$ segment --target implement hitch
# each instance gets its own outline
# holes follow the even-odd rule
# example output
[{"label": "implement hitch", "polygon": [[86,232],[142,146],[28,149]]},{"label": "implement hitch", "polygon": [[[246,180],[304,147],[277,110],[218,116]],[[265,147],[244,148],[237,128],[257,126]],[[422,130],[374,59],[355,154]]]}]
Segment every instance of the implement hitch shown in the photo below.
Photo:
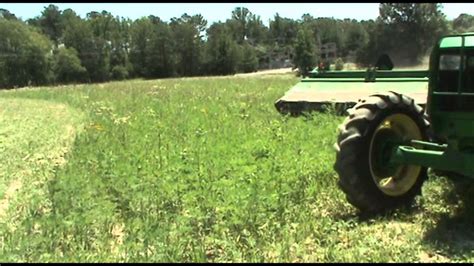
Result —
[{"label": "implement hitch", "polygon": [[449,145],[445,144],[442,145],[434,143],[412,140],[410,144],[414,145],[423,146],[428,149],[421,149],[410,146],[398,146],[393,152],[389,163],[392,165],[399,165],[403,164],[408,165],[415,165],[434,168],[440,170],[456,172],[469,177],[474,177],[474,165],[471,163],[474,162],[474,155],[457,151],[449,148]]}]

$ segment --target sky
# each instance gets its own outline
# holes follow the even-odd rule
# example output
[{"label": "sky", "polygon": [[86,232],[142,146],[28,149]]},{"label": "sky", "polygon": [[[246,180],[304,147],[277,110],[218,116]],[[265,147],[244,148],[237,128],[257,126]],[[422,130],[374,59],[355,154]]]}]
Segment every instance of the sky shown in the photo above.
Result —
[{"label": "sky", "polygon": [[[62,10],[70,8],[83,18],[89,11],[99,11],[105,10],[116,16],[127,17],[133,20],[144,16],[153,15],[160,17],[163,21],[168,21],[173,17],[179,17],[184,13],[191,15],[200,14],[208,21],[208,25],[218,21],[224,21],[231,17],[232,10],[236,7],[242,6],[247,8],[253,13],[260,16],[263,22],[268,26],[268,21],[273,18],[276,13],[283,17],[295,19],[300,19],[304,13],[308,13],[314,17],[333,17],[337,19],[349,18],[359,20],[364,20],[375,19],[378,15],[378,3],[56,3],[52,2]],[[24,20],[40,15],[41,11],[50,3],[0,3],[0,7],[8,10]],[[443,12],[450,20],[456,18],[459,14],[464,13],[474,15],[474,3],[443,3]]]}]

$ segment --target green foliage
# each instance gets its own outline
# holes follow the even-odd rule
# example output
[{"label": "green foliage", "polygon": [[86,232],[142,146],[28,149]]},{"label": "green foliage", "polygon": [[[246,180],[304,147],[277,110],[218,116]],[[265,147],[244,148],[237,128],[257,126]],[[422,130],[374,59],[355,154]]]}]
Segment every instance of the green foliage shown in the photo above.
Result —
[{"label": "green foliage", "polygon": [[13,20],[17,20],[19,19],[15,16],[16,15],[7,10],[2,8],[0,8],[0,19]]},{"label": "green foliage", "polygon": [[[277,13],[269,22],[269,27],[265,26],[260,17],[245,7],[236,7],[225,22],[216,22],[208,27],[206,19],[199,14],[193,15],[184,14],[167,22],[153,15],[135,20],[115,17],[108,11],[91,11],[83,19],[70,9],[62,10],[52,4],[46,6],[39,16],[27,20],[27,24],[45,35],[57,47],[64,45],[68,48],[74,48],[82,66],[88,70],[84,80],[88,82],[105,82],[111,79],[134,78],[151,78],[179,76],[226,75],[238,72],[250,72],[260,69],[288,66],[287,62],[291,60],[296,64],[304,65],[302,72],[306,73],[314,65],[314,61],[321,61],[318,48],[331,42],[336,45],[336,56],[346,62],[357,63],[361,66],[373,65],[381,54],[389,54],[396,66],[417,64],[429,51],[435,40],[444,33],[471,31],[474,26],[472,16],[464,13],[449,23],[442,12],[442,5],[433,3],[382,3],[380,7],[380,14],[376,20],[362,21],[317,17],[305,14],[298,20],[282,17]],[[52,76],[59,76],[47,60],[44,64],[39,60],[43,67],[35,67],[28,71],[45,72],[34,76],[46,76],[38,84],[50,81]],[[0,9],[0,20],[8,20],[17,21],[16,16],[5,9]],[[23,86],[34,82],[13,79],[13,86]],[[311,32],[307,37],[297,36],[301,26]],[[0,76],[2,84],[8,84],[7,77],[17,73]],[[15,69],[6,66],[1,63],[0,68]],[[295,55],[296,49],[301,55]],[[334,63],[332,56],[329,63]]]},{"label": "green foliage", "polygon": [[127,21],[121,21],[115,18],[109,13],[105,11],[101,13],[95,12],[91,12],[87,14],[87,20],[83,20],[79,17],[71,10],[64,10],[62,20],[64,31],[63,41],[66,47],[71,47],[77,50],[82,65],[87,69],[89,81],[98,82],[108,81],[111,76],[111,69],[116,66],[124,66],[128,64],[128,56],[126,50],[128,27]]},{"label": "green foliage", "polygon": [[213,24],[208,31],[208,40],[206,44],[206,56],[207,62],[206,62],[208,73],[211,73],[219,75],[225,75],[232,74],[236,73],[238,65],[240,58],[239,48],[237,42],[233,39],[230,31],[225,24]]},{"label": "green foliage", "polygon": [[453,32],[458,33],[473,32],[474,30],[474,16],[472,15],[467,14],[463,13],[464,14],[460,14],[457,18],[452,21],[452,28]]},{"label": "green foliage", "polygon": [[365,32],[369,33],[370,32],[372,33],[369,37],[367,42],[365,46],[360,47],[356,52],[356,62],[361,65],[364,66],[374,65],[378,57],[379,52],[377,50],[381,46],[377,44],[379,35],[376,33],[382,30],[382,24],[370,20],[362,22],[362,26]]},{"label": "green foliage", "polygon": [[[387,4],[381,4],[379,22],[384,25],[382,33],[384,38],[379,38],[379,45],[382,47],[378,49],[379,53],[383,53],[382,49],[389,51],[393,51],[394,54],[405,58],[410,63],[418,63],[419,61],[440,36],[447,33],[447,22],[444,14],[441,12],[439,4],[433,3],[401,3]],[[386,38],[389,36],[397,36],[394,38]],[[399,56],[391,56],[395,58]]]},{"label": "green foliage", "polygon": [[252,14],[247,8],[243,7],[236,7],[232,12],[231,19],[227,21],[226,25],[227,24],[229,28],[234,40],[239,44],[241,44],[246,40],[248,33],[248,23]]},{"label": "green foliage", "polygon": [[56,46],[59,44],[61,36],[62,36],[63,26],[61,22],[62,16],[61,12],[57,6],[51,4],[43,9],[41,16],[38,20],[38,23],[42,30],[44,34],[45,34],[53,41]]},{"label": "green foliage", "polygon": [[207,22],[200,16],[190,16],[185,14],[180,18],[172,18],[170,25],[173,35],[174,48],[177,58],[177,73],[181,76],[192,76],[200,74],[202,72],[203,50],[203,42],[201,36],[201,34],[207,24]]},{"label": "green foliage", "polygon": [[255,45],[254,49],[258,62],[258,67],[259,69],[263,68],[269,64],[269,59],[270,59],[268,55],[269,53],[269,47],[264,45],[259,44],[261,45]]},{"label": "green foliage", "polygon": [[90,80],[91,72],[95,71],[94,70],[94,62],[97,57],[93,49],[94,48],[93,41],[93,34],[91,29],[87,23],[79,18],[75,17],[71,17],[69,21],[65,24],[64,39],[64,43],[67,48],[74,48],[78,52],[78,56],[81,60],[81,64],[88,70],[87,79]]},{"label": "green foliage", "polygon": [[111,72],[112,78],[112,79],[117,80],[123,80],[128,78],[129,74],[129,73],[126,67],[124,66],[117,65],[113,67]]},{"label": "green foliage", "polygon": [[268,29],[263,23],[260,17],[261,16],[255,15],[257,14],[252,14],[249,19],[247,23],[247,30],[246,37],[248,41],[252,43],[252,45],[256,45],[263,44],[267,42],[268,34]]},{"label": "green foliage", "polygon": [[335,43],[336,46],[339,52],[345,54],[345,48],[344,37],[345,37],[343,32],[344,24],[342,21],[329,18],[317,18],[310,23],[306,23],[306,25],[310,25],[314,35],[314,37],[318,44]]},{"label": "green foliage", "polygon": [[296,37],[297,39],[297,34],[299,26],[297,22],[291,19],[287,18],[283,18],[277,13],[274,18],[274,20],[270,22],[269,33],[270,37],[269,42],[276,43],[280,46],[285,47],[290,47],[294,44]]},{"label": "green foliage", "polygon": [[56,82],[63,83],[80,82],[84,82],[87,74],[87,70],[82,66],[77,52],[74,48],[68,48],[60,47],[54,56],[53,67],[53,71],[55,74],[55,78]]},{"label": "green foliage", "polygon": [[89,48],[89,52],[87,57],[82,59],[83,63],[88,70],[91,81],[100,82],[108,81],[110,78],[110,63],[111,43],[110,39],[115,24],[112,22],[114,18],[109,12],[103,11],[101,13],[95,12],[91,12],[87,14],[87,18],[86,25],[89,32],[92,32],[91,46]]},{"label": "green foliage", "polygon": [[175,43],[173,41],[172,32],[169,25],[160,21],[150,25],[152,25],[151,33],[148,37],[148,43],[145,49],[145,76],[149,78],[169,77],[174,75],[176,71],[176,56],[174,52]]},{"label": "green foliage", "polygon": [[238,68],[239,72],[248,73],[257,71],[258,65],[258,57],[257,59],[255,48],[254,48],[246,42],[244,42],[240,47],[240,62]]},{"label": "green foliage", "polygon": [[341,53],[348,55],[350,52],[352,56],[356,57],[358,52],[365,47],[366,47],[369,41],[369,34],[363,23],[360,23],[353,20],[349,22],[345,21],[346,32],[344,44],[344,51]]},{"label": "green foliage", "polygon": [[0,19],[0,54],[0,88],[11,88],[16,86],[39,85],[45,84],[50,81],[51,76],[50,69],[50,65],[51,43],[46,37],[37,32],[32,27],[25,25],[22,21],[12,20]]},{"label": "green foliage", "polygon": [[111,50],[110,53],[110,63],[111,67],[118,66],[126,66],[130,64],[129,59],[128,46],[130,41],[129,34],[130,36],[131,19],[121,19],[117,18],[111,21],[114,24],[110,39]]},{"label": "green foliage", "polygon": [[130,28],[130,35],[131,39],[130,48],[130,61],[133,66],[135,76],[145,76],[147,73],[146,66],[145,64],[147,56],[146,52],[149,41],[150,36],[152,36],[153,29],[153,25],[149,19],[145,18],[141,18],[133,22]]},{"label": "green foliage", "polygon": [[293,61],[295,65],[303,76],[307,76],[309,71],[311,71],[316,65],[316,47],[314,39],[312,38],[312,34],[311,30],[304,26],[300,28],[296,37],[296,42],[294,50],[294,56]]},{"label": "green foliage", "polygon": [[[157,17],[151,16],[147,18],[142,18],[132,23],[130,27],[130,35],[131,39],[130,50],[130,61],[134,71],[134,75],[148,78],[167,77],[174,75],[176,72],[176,49],[182,49],[181,47],[177,48],[176,47],[172,30],[168,24],[163,22]],[[180,43],[179,45],[184,45]]]}]

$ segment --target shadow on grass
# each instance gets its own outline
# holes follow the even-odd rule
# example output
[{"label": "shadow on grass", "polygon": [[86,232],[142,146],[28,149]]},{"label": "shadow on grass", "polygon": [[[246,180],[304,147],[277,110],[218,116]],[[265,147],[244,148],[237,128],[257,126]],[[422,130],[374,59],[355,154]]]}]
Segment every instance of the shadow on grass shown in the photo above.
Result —
[{"label": "shadow on grass", "polygon": [[409,217],[423,211],[418,205],[412,205],[410,206],[406,206],[400,207],[396,209],[390,210],[385,211],[381,213],[373,213],[356,211],[352,212],[339,212],[332,215],[332,217],[336,220],[351,221],[349,220],[355,221],[359,223],[369,223],[377,221],[406,221]]},{"label": "shadow on grass", "polygon": [[[354,221],[357,223],[365,223],[369,224],[382,221],[390,222],[397,221],[411,221],[412,217],[420,213],[428,219],[433,219],[434,224],[429,227],[421,239],[422,243],[437,253],[440,253],[447,257],[464,261],[465,260],[474,257],[474,180],[466,177],[457,176],[449,174],[453,187],[445,190],[442,196],[444,204],[453,204],[457,205],[451,214],[434,214],[434,217],[430,217],[423,205],[415,204],[376,214],[364,213],[355,210],[349,211],[346,210],[333,213],[332,218],[336,220],[349,221]],[[445,206],[450,209],[454,206]]]},{"label": "shadow on grass", "polygon": [[460,199],[461,203],[461,207],[452,215],[444,215],[438,218],[434,226],[427,231],[423,239],[424,243],[449,256],[462,257],[467,255],[472,256],[474,248],[474,183],[472,179],[465,177],[452,177],[453,182],[455,189],[449,193],[448,197],[456,197]]}]

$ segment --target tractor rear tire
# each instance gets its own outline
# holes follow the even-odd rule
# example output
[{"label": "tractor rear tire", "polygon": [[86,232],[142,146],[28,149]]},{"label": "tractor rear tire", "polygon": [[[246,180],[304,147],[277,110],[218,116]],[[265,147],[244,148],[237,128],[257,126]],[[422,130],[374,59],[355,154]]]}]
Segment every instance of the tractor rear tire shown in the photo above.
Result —
[{"label": "tractor rear tire", "polygon": [[[376,214],[402,206],[412,205],[415,196],[421,194],[422,183],[427,179],[427,169],[419,166],[399,166],[396,171],[397,175],[386,178],[383,184],[377,182],[381,175],[376,174],[375,168],[373,147],[382,147],[385,139],[381,137],[382,133],[390,137],[391,131],[396,132],[404,138],[411,135],[415,139],[429,141],[428,132],[430,124],[424,110],[409,97],[394,92],[372,95],[365,100],[361,100],[352,108],[348,110],[349,115],[339,127],[339,134],[337,142],[334,146],[337,152],[334,168],[339,176],[338,186],[346,194],[347,201],[364,213]],[[397,184],[403,184],[402,188],[397,188]],[[404,145],[410,145],[409,140],[403,139],[408,142]],[[411,180],[401,182],[404,178]],[[399,132],[409,132],[403,135]],[[373,141],[378,138],[383,141]],[[387,188],[383,187],[388,184]]]}]

